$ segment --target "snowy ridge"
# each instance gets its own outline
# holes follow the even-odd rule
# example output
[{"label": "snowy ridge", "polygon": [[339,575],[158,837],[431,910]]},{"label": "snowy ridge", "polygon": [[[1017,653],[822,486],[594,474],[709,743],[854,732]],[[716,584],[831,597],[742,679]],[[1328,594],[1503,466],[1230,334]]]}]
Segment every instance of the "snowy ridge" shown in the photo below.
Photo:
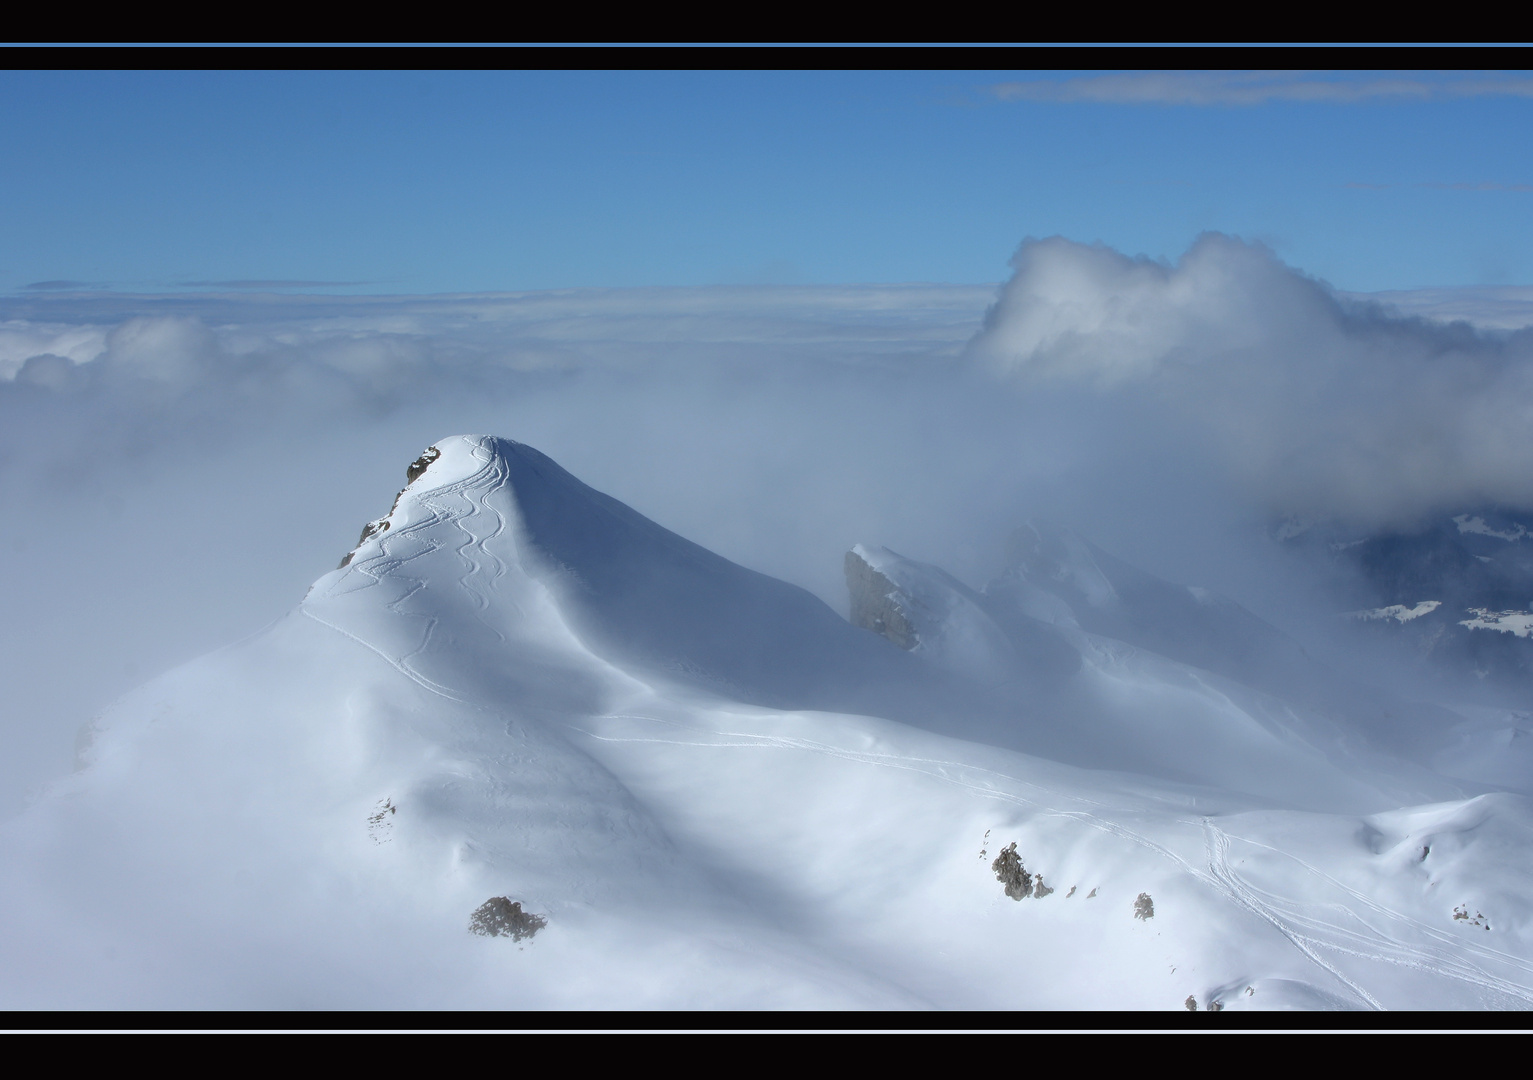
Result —
[{"label": "snowy ridge", "polygon": [[[159,677],[104,715],[82,772],[0,832],[0,919],[27,932],[0,937],[0,1003],[7,1007],[474,1008],[1182,1008],[1189,996],[1202,1008],[1527,1008],[1533,997],[1533,871],[1519,855],[1533,840],[1533,813],[1522,795],[1462,793],[1421,764],[1358,749],[1368,719],[1275,631],[1228,601],[1145,575],[1086,543],[1046,533],[984,592],[884,549],[859,545],[853,552],[888,583],[917,633],[910,651],[841,619],[805,591],[727,562],[577,481],[536,450],[500,438],[447,438],[343,566],[318,580],[295,612],[260,635]],[[992,864],[1008,844],[1050,891],[1009,899]],[[470,934],[470,921],[493,899],[528,918],[526,937]],[[1480,754],[1472,732],[1454,752]]]},{"label": "snowy ridge", "polygon": [[956,673],[992,686],[1000,685],[1014,676],[1019,663],[1015,648],[1002,629],[983,611],[981,598],[939,568],[909,560],[883,547],[869,547],[857,544],[850,553],[887,581],[891,589],[884,598],[891,602],[908,624],[915,642],[912,652]]},{"label": "snowy ridge", "polygon": [[[1231,600],[1204,589],[1167,582],[1120,561],[1072,532],[1034,521],[1013,534],[1010,566],[985,588],[986,608],[1008,628],[1025,618],[1051,623],[1088,657],[1124,657],[1126,645],[1144,657],[1136,661],[1164,673],[1146,677],[1158,688],[1179,682],[1201,684],[1205,697],[1224,703],[1291,746],[1305,743],[1332,760],[1370,758],[1373,750],[1388,755],[1413,754],[1438,743],[1455,718],[1445,711],[1400,700],[1378,688],[1355,685],[1308,655],[1298,643]],[[1440,798],[1449,793],[1418,776],[1416,797]]]}]

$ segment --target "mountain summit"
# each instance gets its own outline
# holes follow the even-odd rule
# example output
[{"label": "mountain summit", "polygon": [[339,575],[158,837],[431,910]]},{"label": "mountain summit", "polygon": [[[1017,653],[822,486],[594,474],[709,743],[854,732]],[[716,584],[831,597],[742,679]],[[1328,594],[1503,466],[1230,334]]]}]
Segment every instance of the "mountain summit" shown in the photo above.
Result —
[{"label": "mountain summit", "polygon": [[[305,614],[372,642],[405,672],[435,685],[451,685],[446,669],[462,667],[465,658],[574,636],[580,648],[638,675],[691,686],[736,700],[777,708],[816,708],[909,718],[928,717],[964,695],[958,686],[853,626],[806,590],[729,562],[580,481],[532,446],[489,436],[458,436],[438,442],[410,468],[410,481],[387,516],[369,524],[342,568],[317,582],[303,606]],[[391,625],[377,626],[378,589],[385,595]],[[456,611],[461,618],[444,626],[445,611]]]},{"label": "mountain summit", "polygon": [[167,673],[120,700],[86,733],[80,771],[0,831],[0,1008],[1177,1008],[1528,1007],[1533,1004],[1533,872],[1517,857],[1533,840],[1527,800],[1368,746],[1367,718],[1253,613],[1122,565],[1078,538],[1039,532],[984,591],[881,547],[857,545],[847,557],[852,622],[807,592],[712,554],[581,482],[532,447],[485,435],[441,439],[407,467],[405,490],[291,614],[253,637]]}]

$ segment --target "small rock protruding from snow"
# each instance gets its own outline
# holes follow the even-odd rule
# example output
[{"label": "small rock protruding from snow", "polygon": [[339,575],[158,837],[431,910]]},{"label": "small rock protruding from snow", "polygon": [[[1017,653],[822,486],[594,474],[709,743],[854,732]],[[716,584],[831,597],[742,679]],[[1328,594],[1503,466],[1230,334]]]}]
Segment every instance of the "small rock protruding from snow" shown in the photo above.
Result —
[{"label": "small rock protruding from snow", "polygon": [[1016,843],[1012,842],[1007,848],[1003,849],[991,865],[998,881],[1003,883],[1005,895],[1015,900],[1019,901],[1033,894],[1033,876],[1025,868],[1016,850]]},{"label": "small rock protruding from snow", "polygon": [[1193,1012],[1198,1011],[1197,1001],[1193,995],[1189,995],[1184,1002],[1184,1006],[1188,1012]]},{"label": "small rock protruding from snow", "polygon": [[1134,917],[1143,920],[1147,920],[1154,917],[1154,910],[1152,898],[1146,893],[1140,893],[1134,903]]},{"label": "small rock protruding from snow", "polygon": [[413,483],[426,472],[429,466],[441,456],[441,451],[434,445],[429,447],[413,462],[407,468],[407,483]]},{"label": "small rock protruding from snow", "polygon": [[[356,553],[369,539],[386,531],[390,528],[389,519],[385,517],[368,522],[364,527],[356,546],[340,562],[338,569],[343,568],[349,565]],[[396,496],[396,506],[398,501]]]},{"label": "small rock protruding from snow", "polygon": [[510,936],[514,942],[530,938],[547,925],[546,917],[525,911],[519,901],[512,901],[506,897],[492,897],[479,907],[472,915],[469,927],[470,932],[482,936]]},{"label": "small rock protruding from snow", "polygon": [[[389,530],[391,526],[391,519],[397,510],[408,486],[425,473],[428,467],[442,456],[442,452],[438,446],[434,445],[429,447],[414,461],[407,468],[407,488],[399,490],[394,499],[389,514],[369,522],[364,525],[360,538],[354,547],[339,563],[337,569],[343,569],[349,566],[361,548],[371,539]],[[474,443],[483,441],[472,437],[461,437],[463,442]]]},{"label": "small rock protruding from snow", "polygon": [[1489,931],[1490,926],[1484,915],[1477,910],[1471,917],[1468,904],[1463,904],[1454,908],[1452,917],[1456,921],[1466,921],[1472,926],[1478,927],[1482,926]]},{"label": "small rock protruding from snow", "polygon": [[378,844],[389,842],[392,825],[391,817],[398,812],[390,797],[380,801],[373,813],[368,818],[368,826],[369,836]]}]

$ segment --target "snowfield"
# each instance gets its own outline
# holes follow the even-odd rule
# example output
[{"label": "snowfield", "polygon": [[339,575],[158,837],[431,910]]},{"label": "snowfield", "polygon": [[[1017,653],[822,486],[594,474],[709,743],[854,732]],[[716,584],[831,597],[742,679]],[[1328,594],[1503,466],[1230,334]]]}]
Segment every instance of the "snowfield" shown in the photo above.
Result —
[{"label": "snowfield", "polygon": [[1484,629],[1513,634],[1518,637],[1526,638],[1533,635],[1533,612],[1523,611],[1509,611],[1495,612],[1482,608],[1473,608],[1468,610],[1474,618],[1459,621],[1459,625],[1472,629]]},{"label": "snowfield", "polygon": [[1390,605],[1379,608],[1347,613],[1351,617],[1363,620],[1371,620],[1392,619],[1400,623],[1405,623],[1422,616],[1431,614],[1441,606],[1441,601],[1432,600],[1419,602],[1411,606],[1401,605]]},{"label": "snowfield", "polygon": [[[442,439],[340,569],[321,577],[294,611],[261,633],[162,676],[119,701],[82,739],[82,768],[0,833],[0,1008],[415,1009],[1525,1009],[1533,1007],[1533,820],[1525,794],[1533,767],[1515,718],[1452,713],[1347,682],[1248,611],[1214,594],[1159,580],[1044,524],[1018,531],[1010,566],[983,591],[870,543],[855,549],[879,602],[910,623],[911,648],[846,620],[807,591],[728,562],[586,486],[535,450],[501,438]],[[546,921],[513,934],[469,933],[476,911],[501,896]],[[1011,844],[1031,882],[1023,900],[1007,896],[997,862]]]}]

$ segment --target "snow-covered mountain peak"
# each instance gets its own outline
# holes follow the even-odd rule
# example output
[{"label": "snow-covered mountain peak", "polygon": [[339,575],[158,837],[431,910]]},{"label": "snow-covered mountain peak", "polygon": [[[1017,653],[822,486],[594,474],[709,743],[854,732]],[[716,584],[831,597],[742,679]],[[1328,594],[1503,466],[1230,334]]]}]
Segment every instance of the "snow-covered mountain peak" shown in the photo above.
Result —
[{"label": "snow-covered mountain peak", "polygon": [[1494,759],[1514,791],[1527,782],[1526,720],[1491,716],[1451,733],[1441,776],[1363,746],[1378,732],[1413,732],[1436,721],[1321,670],[1292,642],[1227,598],[1158,579],[1063,531],[1031,526],[1017,562],[980,593],[938,568],[863,544],[846,555],[852,604],[884,613],[883,626],[854,626],[805,590],[729,562],[585,484],[533,447],[484,435],[441,439],[406,468],[407,485],[342,566],[319,579],[294,613],[251,638],[159,677],[107,711],[86,768],[0,833],[0,1003],[9,1008],[1158,1008],[1527,1006],[1533,999],[1526,851],[1533,829],[1525,798],[1500,793],[1475,801],[1451,776],[1479,777]]},{"label": "snow-covered mountain peak", "polygon": [[[461,436],[442,441],[448,444],[451,452],[448,462],[437,469],[426,487],[443,485],[471,478],[480,471],[493,453],[493,439],[481,436]],[[406,487],[398,493],[388,514],[364,524],[357,546],[342,559],[339,568],[345,568],[369,540],[393,527],[401,521],[400,505],[429,468],[444,456],[438,446],[432,444],[406,470]],[[411,509],[407,504],[403,517],[408,517]],[[416,489],[416,494],[425,487]]]},{"label": "snow-covered mountain peak", "polygon": [[503,652],[513,644],[544,651],[561,640],[599,666],[689,685],[738,700],[780,707],[833,708],[915,718],[948,712],[962,692],[935,679],[921,662],[851,625],[808,591],[738,565],[672,532],[619,501],[586,485],[537,449],[504,438],[458,435],[433,444],[437,454],[399,495],[389,516],[371,524],[347,563],[315,584],[304,604],[304,613],[370,640],[349,623],[360,620],[391,642],[383,651],[412,670],[424,666],[459,667],[469,638],[478,651]]}]

